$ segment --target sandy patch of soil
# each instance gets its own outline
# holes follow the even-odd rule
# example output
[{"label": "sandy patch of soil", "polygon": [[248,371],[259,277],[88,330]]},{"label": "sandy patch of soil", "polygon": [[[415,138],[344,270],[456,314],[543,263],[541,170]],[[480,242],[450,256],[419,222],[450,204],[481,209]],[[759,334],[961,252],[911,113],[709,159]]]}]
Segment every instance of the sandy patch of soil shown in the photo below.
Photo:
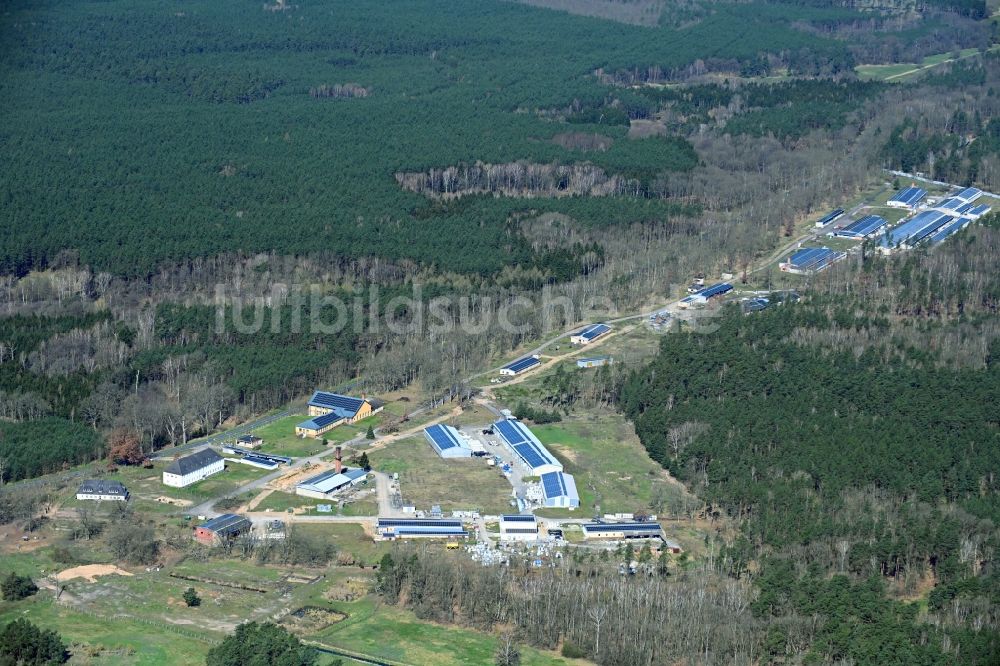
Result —
[{"label": "sandy patch of soil", "polygon": [[64,570],[55,575],[56,580],[61,582],[76,578],[83,578],[90,582],[95,582],[96,577],[106,575],[115,575],[132,576],[133,574],[114,565],[84,565]]}]

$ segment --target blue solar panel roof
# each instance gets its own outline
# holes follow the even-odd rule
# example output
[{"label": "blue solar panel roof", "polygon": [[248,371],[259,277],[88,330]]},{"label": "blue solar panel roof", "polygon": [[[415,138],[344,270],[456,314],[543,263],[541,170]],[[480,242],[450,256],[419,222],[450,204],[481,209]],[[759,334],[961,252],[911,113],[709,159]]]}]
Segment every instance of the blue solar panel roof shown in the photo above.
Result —
[{"label": "blue solar panel roof", "polygon": [[980,204],[974,206],[965,213],[974,216],[979,216],[984,215],[991,210],[991,206],[984,204]]},{"label": "blue solar panel roof", "polygon": [[575,482],[573,476],[562,472],[550,472],[540,476],[544,497],[548,499],[563,497],[568,497],[575,500],[579,500]]},{"label": "blue solar panel roof", "polygon": [[583,525],[584,529],[591,532],[660,532],[662,529],[658,523],[588,523]]},{"label": "blue solar panel roof", "polygon": [[545,465],[554,465],[561,468],[561,464],[551,455],[529,429],[522,422],[510,420],[503,420],[495,423],[493,427],[505,442],[532,469]]},{"label": "blue solar panel roof", "polygon": [[968,222],[966,220],[959,218],[943,226],[932,234],[928,242],[935,244],[941,242],[951,235],[955,233],[965,226]]},{"label": "blue solar panel roof", "polygon": [[503,367],[514,372],[520,372],[535,365],[539,364],[539,360],[533,357],[529,356],[514,361]]},{"label": "blue solar panel roof", "polygon": [[581,330],[577,335],[584,338],[589,341],[594,339],[610,331],[610,326],[602,323],[589,326]]},{"label": "blue solar panel roof", "polygon": [[424,431],[426,435],[439,450],[443,451],[452,448],[462,446],[452,430],[446,426],[438,424],[428,428]]},{"label": "blue solar panel roof", "polygon": [[918,202],[926,195],[926,191],[918,187],[913,186],[905,188],[889,199],[889,201],[903,203],[908,206],[913,206]]},{"label": "blue solar panel roof", "polygon": [[817,223],[818,226],[824,226],[832,222],[842,215],[846,212],[841,208],[837,208],[830,212],[819,220]]},{"label": "blue solar panel roof", "polygon": [[726,293],[733,289],[732,285],[725,283],[718,283],[707,288],[696,294],[696,297],[707,299]]},{"label": "blue solar panel roof", "polygon": [[377,528],[396,527],[462,527],[462,521],[455,519],[445,519],[391,518],[379,518],[377,524]]},{"label": "blue solar panel roof", "polygon": [[887,220],[878,215],[867,215],[836,231],[835,235],[853,238],[863,238],[875,232],[879,229],[887,224]]},{"label": "blue solar panel roof", "polygon": [[962,190],[951,196],[961,199],[965,201],[973,201],[982,196],[982,191],[974,187],[970,187]]},{"label": "blue solar panel roof", "polygon": [[839,253],[827,248],[808,248],[797,251],[790,257],[788,263],[794,268],[798,270],[810,270],[814,271],[821,270],[844,256],[843,253]]},{"label": "blue solar panel roof", "polygon": [[924,211],[889,232],[881,243],[885,247],[893,247],[903,244],[911,245],[920,241],[941,227],[954,219],[947,214],[935,211]]},{"label": "blue solar panel roof", "polygon": [[534,515],[516,514],[505,514],[500,517],[503,522],[529,522],[534,523],[536,519]]},{"label": "blue solar panel roof", "polygon": [[330,412],[330,413],[317,416],[299,424],[299,427],[314,429],[322,428],[343,418],[344,417],[334,412]]},{"label": "blue solar panel roof", "polygon": [[352,415],[358,411],[364,402],[362,399],[338,394],[320,391],[316,391],[310,400],[308,405],[329,408],[338,408],[349,411]]}]

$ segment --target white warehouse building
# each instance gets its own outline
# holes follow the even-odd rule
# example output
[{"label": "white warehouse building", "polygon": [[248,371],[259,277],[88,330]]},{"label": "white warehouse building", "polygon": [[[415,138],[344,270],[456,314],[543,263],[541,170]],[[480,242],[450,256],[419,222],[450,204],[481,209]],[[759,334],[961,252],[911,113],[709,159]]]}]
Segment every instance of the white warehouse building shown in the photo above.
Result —
[{"label": "white warehouse building", "polygon": [[534,541],[538,539],[539,529],[534,515],[528,514],[505,514],[500,517],[500,541]]},{"label": "white warehouse building", "polygon": [[224,471],[225,467],[224,458],[210,448],[205,448],[193,454],[174,460],[164,468],[162,476],[163,483],[168,486],[180,488],[193,484],[210,476]]}]

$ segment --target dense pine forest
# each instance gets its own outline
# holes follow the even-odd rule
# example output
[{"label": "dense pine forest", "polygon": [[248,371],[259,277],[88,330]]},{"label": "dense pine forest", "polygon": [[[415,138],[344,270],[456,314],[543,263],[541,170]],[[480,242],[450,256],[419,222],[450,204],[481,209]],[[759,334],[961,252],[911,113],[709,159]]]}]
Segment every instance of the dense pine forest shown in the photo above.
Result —
[{"label": "dense pine forest", "polygon": [[[761,591],[752,608],[757,616],[772,619],[767,645],[777,654],[805,653],[818,660],[845,660],[861,663],[993,663],[1000,654],[1000,639],[994,620],[999,602],[995,554],[1000,538],[1000,494],[995,471],[1000,463],[997,403],[1000,398],[1000,332],[995,319],[999,285],[994,260],[1000,237],[996,228],[977,228],[932,255],[912,255],[887,263],[837,267],[805,300],[748,316],[733,311],[712,335],[682,334],[665,338],[655,361],[624,383],[621,404],[651,455],[706,500],[709,514],[737,521],[743,536],[720,555],[731,577],[752,579]],[[926,608],[918,605],[922,591],[928,592]]]}]

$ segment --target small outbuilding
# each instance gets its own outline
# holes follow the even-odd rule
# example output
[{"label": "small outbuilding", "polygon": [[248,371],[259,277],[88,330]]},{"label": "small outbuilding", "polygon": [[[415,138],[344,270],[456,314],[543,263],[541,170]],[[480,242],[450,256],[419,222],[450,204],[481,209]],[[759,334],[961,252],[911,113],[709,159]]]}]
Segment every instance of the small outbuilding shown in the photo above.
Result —
[{"label": "small outbuilding", "polygon": [[249,532],[252,528],[252,523],[248,518],[235,514],[223,514],[194,528],[194,539],[207,545],[217,545],[234,539],[241,534]]}]

